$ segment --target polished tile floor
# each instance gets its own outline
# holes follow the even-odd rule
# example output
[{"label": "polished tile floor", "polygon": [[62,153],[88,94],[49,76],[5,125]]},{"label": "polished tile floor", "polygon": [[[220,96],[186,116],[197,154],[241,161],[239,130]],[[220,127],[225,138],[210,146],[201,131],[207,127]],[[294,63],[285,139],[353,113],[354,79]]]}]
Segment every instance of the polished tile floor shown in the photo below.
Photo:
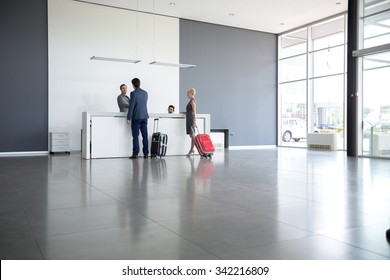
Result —
[{"label": "polished tile floor", "polygon": [[0,157],[0,259],[224,259],[316,260],[363,259],[390,260],[390,245],[385,236],[386,229],[390,227],[390,160],[347,157],[344,152],[327,152],[288,148],[268,148],[255,150],[230,150],[216,153],[212,161],[193,157],[167,157],[159,160],[145,159],[130,160],[126,158],[83,160],[79,154],[32,157]]}]

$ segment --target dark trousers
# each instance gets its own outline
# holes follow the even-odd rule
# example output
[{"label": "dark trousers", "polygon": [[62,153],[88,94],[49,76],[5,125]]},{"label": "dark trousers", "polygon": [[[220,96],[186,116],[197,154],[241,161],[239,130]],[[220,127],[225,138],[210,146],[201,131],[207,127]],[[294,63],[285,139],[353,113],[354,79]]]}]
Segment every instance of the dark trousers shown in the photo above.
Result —
[{"label": "dark trousers", "polygon": [[143,148],[143,153],[145,156],[149,154],[148,141],[147,120],[148,119],[143,119],[135,120],[133,119],[131,123],[132,132],[133,140],[133,155],[139,156],[138,155],[140,150],[139,143],[139,134],[141,131]]}]

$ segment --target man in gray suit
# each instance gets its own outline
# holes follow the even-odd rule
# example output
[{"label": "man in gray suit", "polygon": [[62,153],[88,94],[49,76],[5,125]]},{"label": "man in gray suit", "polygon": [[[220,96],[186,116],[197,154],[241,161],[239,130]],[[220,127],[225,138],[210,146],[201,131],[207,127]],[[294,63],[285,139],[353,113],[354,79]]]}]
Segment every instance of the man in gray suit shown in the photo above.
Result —
[{"label": "man in gray suit", "polygon": [[127,117],[128,124],[131,125],[133,141],[133,153],[130,159],[137,159],[140,150],[138,137],[140,131],[142,136],[143,152],[144,158],[147,158],[149,153],[148,143],[148,139],[147,122],[149,117],[147,108],[148,94],[146,91],[140,88],[140,81],[137,77],[132,80],[132,84],[134,89],[130,95],[130,102]]},{"label": "man in gray suit", "polygon": [[129,103],[130,102],[129,98],[126,94],[127,92],[127,88],[126,84],[122,84],[120,87],[121,94],[117,97],[117,101],[120,112],[126,112],[128,111]]}]

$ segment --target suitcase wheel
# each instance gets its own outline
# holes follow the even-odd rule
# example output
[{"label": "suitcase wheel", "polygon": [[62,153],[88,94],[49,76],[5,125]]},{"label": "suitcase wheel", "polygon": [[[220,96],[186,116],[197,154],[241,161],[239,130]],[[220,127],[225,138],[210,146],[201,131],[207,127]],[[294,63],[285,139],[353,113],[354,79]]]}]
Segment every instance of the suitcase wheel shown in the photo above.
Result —
[{"label": "suitcase wheel", "polygon": [[203,159],[208,159],[206,158],[212,159],[212,154],[206,154],[200,157]]}]

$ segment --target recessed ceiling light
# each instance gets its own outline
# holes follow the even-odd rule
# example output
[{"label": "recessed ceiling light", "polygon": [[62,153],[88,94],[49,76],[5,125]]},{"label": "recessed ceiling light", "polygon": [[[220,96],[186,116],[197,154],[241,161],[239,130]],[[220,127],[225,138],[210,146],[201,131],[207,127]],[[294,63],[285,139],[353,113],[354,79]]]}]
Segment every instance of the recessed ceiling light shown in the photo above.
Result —
[{"label": "recessed ceiling light", "polygon": [[231,16],[235,16],[235,14],[234,13],[230,13],[227,15]]},{"label": "recessed ceiling light", "polygon": [[170,2],[169,5],[171,6],[175,6],[177,4],[173,2]]},{"label": "recessed ceiling light", "polygon": [[281,26],[284,26],[284,23],[280,23]]},{"label": "recessed ceiling light", "polygon": [[343,3],[339,2],[336,2],[336,5],[341,5]]}]

